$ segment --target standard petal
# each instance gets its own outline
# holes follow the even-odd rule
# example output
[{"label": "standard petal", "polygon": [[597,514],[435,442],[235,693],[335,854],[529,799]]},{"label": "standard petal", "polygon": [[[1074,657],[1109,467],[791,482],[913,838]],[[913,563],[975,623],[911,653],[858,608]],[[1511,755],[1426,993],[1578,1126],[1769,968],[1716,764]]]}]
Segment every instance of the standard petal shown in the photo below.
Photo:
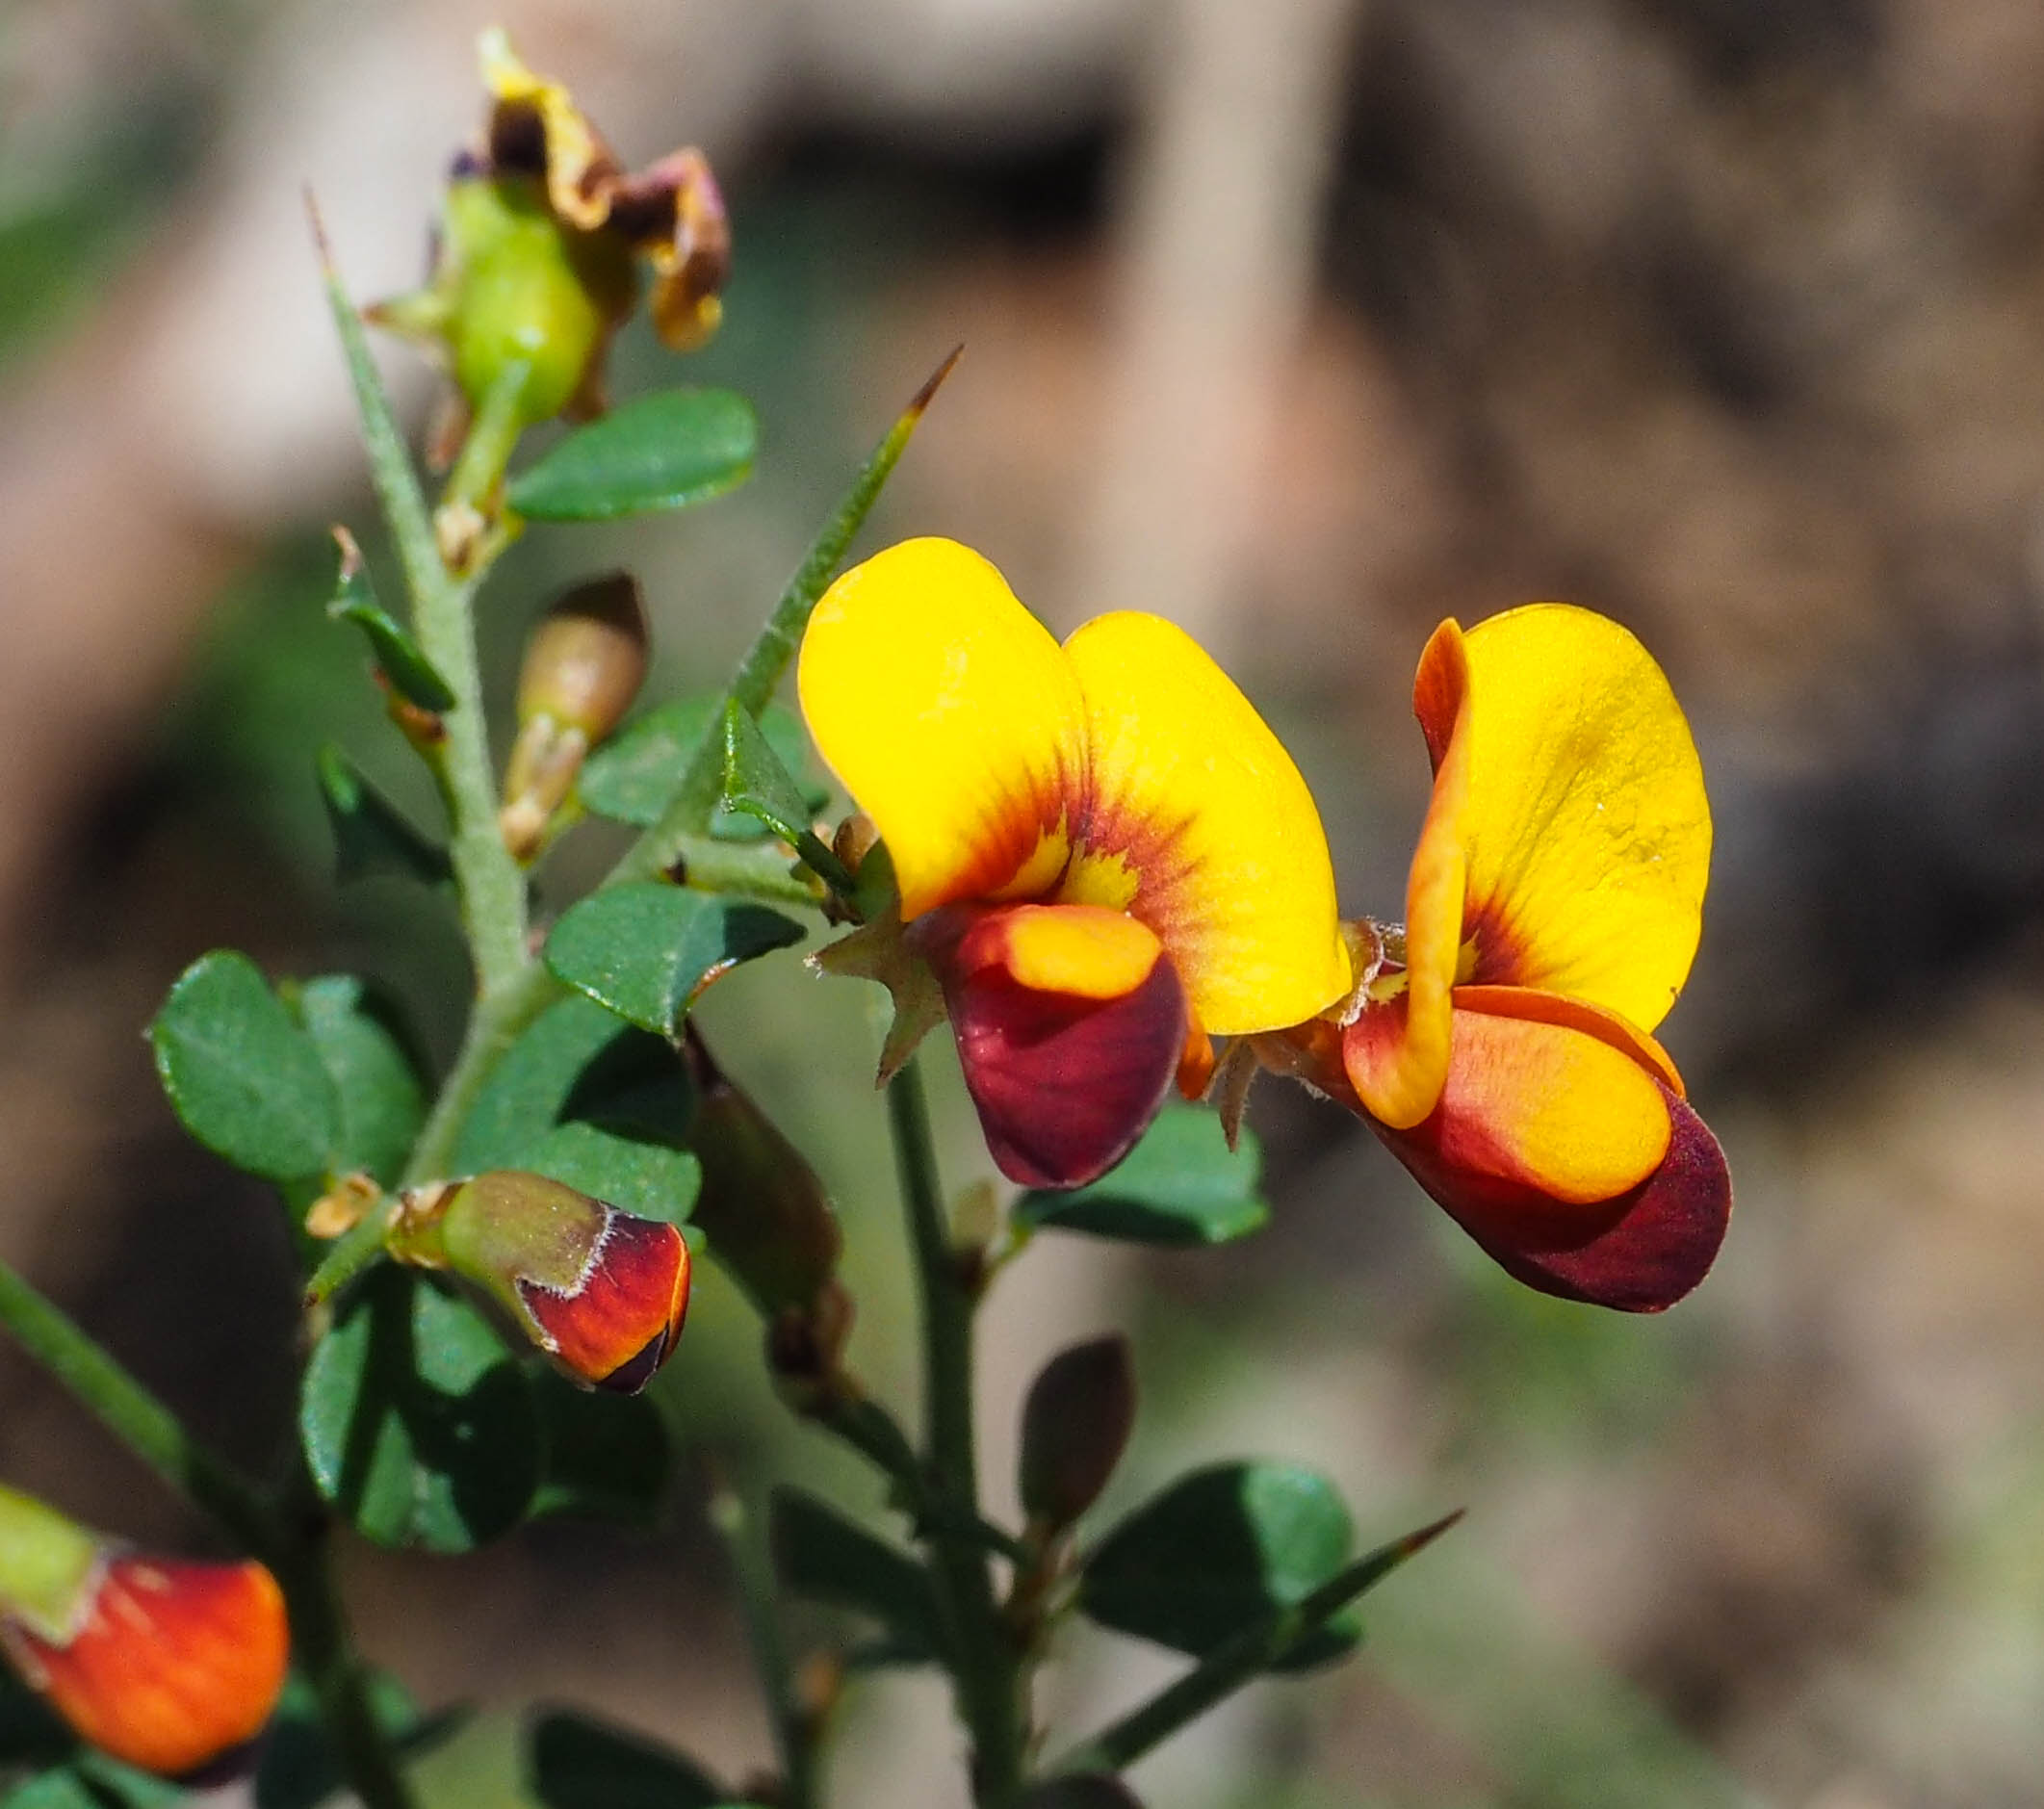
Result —
[{"label": "standard petal", "polygon": [[1050,886],[1066,864],[1068,799],[1077,797],[1084,766],[1085,713],[1076,677],[1052,636],[1022,607],[993,564],[956,542],[929,537],[901,543],[842,575],[818,602],[805,636],[798,670],[800,704],[820,754],[845,788],[874,822],[892,856],[906,921],[952,900],[1031,895]]},{"label": "standard petal", "polygon": [[[1468,762],[1467,800],[1458,824],[1467,865],[1464,934],[1476,946],[1471,981],[1532,987],[1581,997],[1650,1029],[1663,1019],[1686,978],[1697,943],[1712,831],[1700,765],[1686,721],[1659,666],[1628,631],[1591,610],[1551,603],[1526,606],[1486,621],[1467,633],[1468,703],[1450,740]],[[1437,762],[1442,757],[1440,702],[1415,690],[1415,706]]]},{"label": "standard petal", "polygon": [[1074,826],[1075,858],[1057,895],[1060,901],[1125,909],[1161,937],[1203,1028],[1216,1035],[1255,1032],[1306,1020],[1341,997],[1350,984],[1349,961],[1338,928],[1331,856],[1313,799],[1290,756],[1235,685],[1185,633],[1155,616],[1125,611],[1095,619],[1074,633],[1065,648],[1084,695],[1090,779],[1082,817]]},{"label": "standard petal", "polygon": [[1649,1176],[1621,1196],[1595,1207],[1562,1206],[1535,1190],[1456,1168],[1421,1133],[1378,1131],[1425,1189],[1500,1266],[1524,1284],[1562,1298],[1635,1312],[1662,1311],[1696,1287],[1715,1260],[1728,1226],[1732,1201],[1728,1170],[1717,1140],[1687,1101],[1666,1094],[1670,1131],[1667,1152]]},{"label": "standard petal", "polygon": [[[1058,933],[1040,920],[1047,917],[1093,917],[1093,911],[1021,908],[984,913],[953,948],[931,950],[932,965],[942,978],[965,1077],[996,1164],[1007,1177],[1024,1186],[1066,1188],[1084,1185],[1122,1159],[1152,1120],[1175,1082],[1190,1021],[1185,991],[1170,959],[1155,946],[1147,970],[1120,995],[1036,989],[1022,982],[1007,964],[1009,920],[1026,910],[1030,918],[1014,943],[1038,973]],[[1091,930],[1081,923],[1066,950],[1074,978],[1088,979],[1104,971],[1085,947]]]},{"label": "standard petal", "polygon": [[1466,716],[1468,682],[1463,637],[1452,618],[1439,626],[1423,654],[1415,683],[1415,708],[1426,730],[1436,759],[1434,788],[1408,878],[1404,989],[1385,998],[1368,1000],[1344,1036],[1343,1052],[1349,1079],[1370,1113],[1392,1128],[1410,1128],[1434,1112],[1446,1083],[1450,1062],[1452,990],[1461,954],[1466,876],[1462,833],[1469,792],[1466,740],[1457,732]]}]

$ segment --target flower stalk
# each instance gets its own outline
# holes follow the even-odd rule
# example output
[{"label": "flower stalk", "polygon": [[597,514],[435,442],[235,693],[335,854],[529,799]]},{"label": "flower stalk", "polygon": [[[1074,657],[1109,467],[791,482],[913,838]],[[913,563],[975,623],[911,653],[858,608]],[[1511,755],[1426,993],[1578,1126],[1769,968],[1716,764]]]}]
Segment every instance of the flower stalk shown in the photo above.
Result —
[{"label": "flower stalk", "polygon": [[1022,1655],[998,1612],[986,1552],[967,1529],[979,1523],[973,1411],[972,1320],[977,1298],[951,1247],[926,1099],[919,1070],[912,1059],[888,1086],[888,1112],[921,1308],[924,1402],[924,1457],[939,1515],[922,1528],[954,1634],[955,1679],[961,1714],[972,1735],[974,1800],[984,1809],[998,1809],[1012,1799],[1022,1781],[1026,1737],[1022,1700]]}]

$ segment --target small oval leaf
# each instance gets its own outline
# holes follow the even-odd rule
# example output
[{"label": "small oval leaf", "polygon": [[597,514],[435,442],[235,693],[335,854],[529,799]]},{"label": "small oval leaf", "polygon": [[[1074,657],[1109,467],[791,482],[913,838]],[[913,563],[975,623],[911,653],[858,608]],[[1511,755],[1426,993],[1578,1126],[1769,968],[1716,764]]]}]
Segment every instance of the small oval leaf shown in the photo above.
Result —
[{"label": "small oval leaf", "polygon": [[342,883],[379,873],[393,873],[435,886],[452,880],[452,865],[446,850],[429,840],[369,780],[342,749],[327,743],[316,757],[316,773],[334,839],[337,879]]},{"label": "small oval leaf", "polygon": [[292,999],[298,1018],[317,1047],[337,1094],[340,1123],[331,1164],[337,1172],[367,1171],[385,1185],[394,1185],[424,1122],[427,1098],[419,1073],[388,1009],[354,976],[330,974],[298,985]]},{"label": "small oval leaf", "polygon": [[749,401],[730,390],[684,388],[656,393],[625,405],[566,436],[509,484],[506,500],[513,512],[539,521],[601,521],[685,506],[716,497],[737,486],[750,475],[758,442],[758,422]]},{"label": "small oval leaf", "polygon": [[841,1514],[836,1509],[796,1487],[776,1487],[771,1500],[769,1536],[777,1573],[789,1592],[853,1609],[873,1616],[889,1631],[895,1663],[934,1658],[942,1649],[941,1618],[931,1576],[919,1561]]},{"label": "small oval leaf", "polygon": [[[593,814],[642,829],[655,825],[680,788],[692,757],[708,736],[722,735],[724,697],[681,698],[654,709],[588,757],[580,779],[581,801]],[[784,768],[796,776],[807,814],[813,814],[828,801],[829,790],[800,777],[808,763],[807,737],[799,718],[784,706],[768,705],[758,720],[762,733]],[[770,833],[760,820],[720,806],[711,818],[710,834],[723,840],[755,840]]]},{"label": "small oval leaf", "polygon": [[[1085,1565],[1079,1604],[1096,1622],[1201,1657],[1247,1627],[1300,1601],[1340,1570],[1351,1550],[1354,1525],[1333,1485],[1313,1471],[1282,1463],[1237,1462],[1212,1466],[1188,1474],[1127,1516],[1106,1536]],[[1324,1662],[1351,1650],[1360,1637],[1358,1623],[1339,1615],[1296,1644],[1275,1667],[1288,1669]]]},{"label": "small oval leaf", "polygon": [[1206,1109],[1185,1104],[1168,1105],[1133,1150],[1114,1169],[1087,1186],[1070,1191],[1038,1190],[1022,1194],[1012,1209],[1017,1223],[1032,1228],[1048,1228],[1145,1244],[1179,1247],[1218,1244],[1249,1234],[1265,1225],[1270,1210],[1258,1191],[1260,1152],[1253,1133],[1243,1131],[1237,1151],[1229,1152],[1218,1116]]},{"label": "small oval leaf", "polygon": [[529,1379],[475,1307],[420,1273],[386,1264],[373,1270],[347,1299],[338,1322],[315,1349],[303,1383],[299,1427],[309,1471],[322,1494],[362,1534],[377,1543],[453,1553],[468,1551],[509,1531],[525,1513],[539,1483],[541,1440]]},{"label": "small oval leaf", "polygon": [[174,984],[149,1030],[160,1079],[178,1118],[199,1142],[244,1171],[281,1182],[323,1175],[332,1162],[341,1129],[340,1101],[318,1047],[246,954],[215,950],[194,963]]},{"label": "small oval leaf", "polygon": [[454,1175],[467,1176],[494,1169],[532,1169],[531,1152],[562,1124],[592,1122],[608,1134],[677,1147],[686,1138],[694,1109],[694,1090],[686,1067],[669,1043],[624,1023],[608,1009],[577,994],[553,1005],[522,1035],[497,1068],[462,1125],[452,1165]]},{"label": "small oval leaf", "polygon": [[531,1797],[547,1809],[714,1809],[731,1798],[695,1762],[640,1735],[616,1729],[572,1712],[553,1711],[536,1716],[530,1730],[525,1781]]},{"label": "small oval leaf", "polygon": [[438,714],[455,707],[455,693],[403,628],[385,610],[375,594],[351,535],[338,528],[333,530],[342,556],[334,594],[327,607],[328,619],[353,621],[362,631],[384,678],[401,697],[420,710]]},{"label": "small oval leaf", "polygon": [[545,958],[556,977],[644,1030],[664,1036],[674,1035],[697,994],[734,966],[803,940],[802,925],[764,907],[655,881],[614,886],[582,899],[562,916],[547,941]]}]

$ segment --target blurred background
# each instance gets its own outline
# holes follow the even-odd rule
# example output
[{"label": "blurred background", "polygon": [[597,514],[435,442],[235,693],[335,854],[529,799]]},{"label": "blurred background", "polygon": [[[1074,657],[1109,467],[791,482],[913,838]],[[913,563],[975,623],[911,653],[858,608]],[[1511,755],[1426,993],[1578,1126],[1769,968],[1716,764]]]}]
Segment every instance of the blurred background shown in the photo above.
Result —
[{"label": "blurred background", "polygon": [[[1374,1597],[1364,1656],[1331,1674],[1257,1687],[1134,1774],[1148,1800],[1176,1809],[1777,1804],[1844,1809],[2033,1804],[2044,1790],[2044,11],[2019,0],[535,0],[339,6],[332,0],[9,0],[0,33],[0,1245],[222,1446],[259,1465],[289,1436],[293,1281],[276,1202],[184,1140],[157,1092],[140,1030],[191,957],[231,943],[278,971],[366,970],[401,992],[430,1050],[450,1050],[464,981],[447,912],[389,880],[336,893],[310,758],[331,737],[423,814],[428,804],[344,633],[323,620],[329,519],[368,525],[366,478],[300,210],[312,186],[357,297],[413,283],[448,155],[479,127],[474,33],[500,15],[533,66],[563,77],[631,162],[697,142],[726,181],[737,255],[722,338],[684,366],[633,329],[615,382],[728,381],[761,406],[761,475],[732,500],[648,526],[533,535],[488,597],[488,665],[504,689],[532,611],[567,579],[629,556],[655,599],[664,689],[716,684],[868,444],[954,342],[968,347],[864,542],[939,530],[977,544],[1060,632],[1108,607],[1158,609],[1205,638],[1287,738],[1324,807],[1349,910],[1396,916],[1427,772],[1406,694],[1425,633],[1542,595],[1590,603],[1630,624],[1668,668],[1701,743],[1719,832],[1703,952],[1665,1036],[1732,1159],[1740,1207],[1714,1278],[1667,1318],[1639,1322],[1533,1297],[1488,1268],[1355,1123],[1270,1082],[1254,1098],[1277,1217],[1259,1237],[1210,1254],[1151,1256],[1047,1236],[999,1284],[984,1334],[987,1488],[1010,1502],[1015,1406],[1047,1354],[1111,1326],[1134,1336],[1147,1410],[1115,1494],[1129,1504],[1190,1461],[1250,1454],[1315,1462],[1342,1482],[1368,1543],[1460,1505],[1467,1523]],[[769,1752],[720,1559],[701,1529],[702,1459],[878,1496],[770,1400],[746,1307],[712,1279],[659,1392],[687,1456],[669,1531],[547,1525],[458,1564],[348,1550],[363,1642],[427,1700],[576,1701],[741,1774]],[[777,961],[742,971],[703,1008],[727,1067],[812,1150],[845,1214],[861,1370],[906,1400],[914,1357],[866,998]],[[0,1345],[0,1476],[145,1541],[195,1538],[181,1510]],[[955,1804],[956,1739],[934,1682],[893,1674],[852,1692],[834,1801]],[[1102,1719],[1171,1674],[1161,1653],[1075,1631],[1042,1694],[1068,1732]],[[952,1181],[991,1172],[941,1055]],[[599,868],[594,829],[557,861],[556,898]],[[428,374],[400,350],[386,368],[418,422]]]}]

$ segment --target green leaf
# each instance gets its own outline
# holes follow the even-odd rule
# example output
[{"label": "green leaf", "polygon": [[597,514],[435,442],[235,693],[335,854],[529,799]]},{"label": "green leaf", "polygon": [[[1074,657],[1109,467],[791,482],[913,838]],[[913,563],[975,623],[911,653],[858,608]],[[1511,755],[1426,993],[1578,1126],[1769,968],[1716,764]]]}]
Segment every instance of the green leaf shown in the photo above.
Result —
[{"label": "green leaf", "polygon": [[376,1542],[451,1553],[468,1551],[507,1532],[524,1514],[539,1482],[540,1443],[537,1414],[528,1378],[477,1310],[420,1273],[386,1264],[371,1271],[346,1301],[337,1324],[315,1349],[303,1382],[300,1431],[309,1470],[319,1489],[360,1533]]},{"label": "green leaf", "polygon": [[453,709],[456,701],[454,692],[401,626],[380,606],[352,537],[338,528],[333,531],[342,555],[335,591],[325,610],[329,619],[352,621],[363,631],[384,678],[401,698],[422,710],[435,714]]},{"label": "green leaf", "polygon": [[[676,700],[653,710],[587,758],[580,779],[580,796],[585,808],[597,815],[644,829],[655,825],[681,788],[693,753],[710,737],[721,734],[723,698],[693,697]],[[769,704],[758,720],[766,741],[786,770],[799,774],[807,762],[807,736],[798,716],[784,707]],[[769,833],[758,819],[720,806],[710,818],[709,834],[726,840],[757,840]],[[823,807],[830,795],[827,788],[798,780],[806,819]]]},{"label": "green leaf", "polygon": [[1258,1192],[1259,1150],[1253,1133],[1243,1131],[1239,1150],[1229,1153],[1217,1115],[1199,1106],[1169,1104],[1134,1150],[1112,1171],[1088,1186],[1068,1192],[1030,1191],[1016,1201],[1012,1213],[1019,1224],[1031,1228],[1048,1228],[1133,1242],[1177,1247],[1219,1244],[1255,1231],[1268,1220],[1269,1207]]},{"label": "green leaf", "polygon": [[395,1184],[425,1120],[426,1099],[418,1071],[401,1037],[392,1008],[369,994],[359,977],[333,974],[306,981],[287,995],[319,1052],[339,1099],[340,1126],[331,1165],[340,1173],[366,1170],[386,1186]]},{"label": "green leaf", "polygon": [[758,440],[758,422],[749,401],[733,392],[712,389],[673,389],[641,398],[569,434],[508,484],[507,502],[514,512],[538,521],[600,521],[686,506],[727,493],[750,477]]},{"label": "green leaf", "polygon": [[[345,1770],[331,1749],[330,1738],[311,1686],[299,1672],[290,1676],[262,1740],[260,1763],[252,1785],[256,1809],[320,1809],[346,1782]],[[401,1684],[387,1671],[370,1670],[366,1681],[372,1718],[401,1759],[413,1759],[451,1736],[468,1717],[459,1707],[423,1717]]]},{"label": "green leaf", "polygon": [[778,1572],[786,1589],[799,1595],[857,1610],[877,1618],[892,1636],[896,1662],[929,1661],[943,1650],[942,1622],[930,1575],[917,1560],[840,1514],[835,1509],[802,1490],[783,1486],[774,1489],[770,1510],[770,1540]]},{"label": "green leaf", "polygon": [[1143,1809],[1139,1799],[1121,1781],[1103,1772],[1055,1777],[1034,1785],[1016,1799],[1014,1809]]},{"label": "green leaf", "polygon": [[628,1395],[580,1389],[549,1366],[528,1366],[539,1415],[543,1453],[542,1479],[529,1515],[572,1514],[594,1515],[647,1526],[656,1523],[671,1478],[671,1446],[661,1414],[645,1394]]},{"label": "green leaf", "polygon": [[697,995],[736,965],[803,940],[803,926],[762,906],[652,881],[611,886],[582,899],[562,916],[547,941],[545,958],[555,976],[639,1027],[660,1035],[673,1036]]},{"label": "green leaf", "polygon": [[236,951],[213,951],[194,963],[175,983],[149,1029],[160,1079],[180,1121],[200,1143],[246,1172],[281,1182],[320,1175],[329,1168],[341,1131],[340,1102],[317,1044],[272,989],[252,961]]},{"label": "green leaf", "polygon": [[530,1728],[527,1761],[527,1788],[546,1809],[716,1809],[731,1798],[695,1762],[647,1738],[571,1712],[554,1711],[536,1715]]},{"label": "green leaf", "polygon": [[694,1090],[681,1058],[665,1041],[625,1024],[612,1012],[578,995],[556,1003],[529,1027],[500,1063],[462,1125],[452,1167],[457,1176],[496,1169],[531,1168],[530,1154],[562,1124],[591,1123],[608,1134],[675,1147],[685,1139],[694,1109]]},{"label": "green leaf", "polygon": [[434,886],[452,881],[453,871],[449,854],[414,826],[336,745],[326,744],[315,760],[318,781],[334,837],[337,879],[343,883],[379,873],[392,873]]},{"label": "green leaf", "polygon": [[765,734],[735,700],[727,705],[724,717],[724,754],[723,803],[726,808],[754,817],[793,846],[807,866],[841,895],[850,895],[856,887],[851,874],[813,831],[805,792],[778,757]]},{"label": "green leaf", "polygon": [[[1104,1538],[1085,1565],[1079,1600],[1084,1612],[1097,1622],[1200,1657],[1273,1612],[1293,1606],[1340,1570],[1350,1552],[1354,1529],[1347,1510],[1332,1484],[1315,1472],[1288,1464],[1245,1462],[1216,1465],[1191,1473],[1126,1517]],[[1345,1655],[1360,1639],[1359,1622],[1344,1613],[1305,1637],[1274,1667],[1291,1670]]]},{"label": "green leaf", "polygon": [[702,1172],[697,1157],[686,1149],[585,1121],[574,1121],[556,1125],[527,1151],[518,1166],[561,1182],[637,1216],[676,1224],[686,1223],[701,1187]]}]

